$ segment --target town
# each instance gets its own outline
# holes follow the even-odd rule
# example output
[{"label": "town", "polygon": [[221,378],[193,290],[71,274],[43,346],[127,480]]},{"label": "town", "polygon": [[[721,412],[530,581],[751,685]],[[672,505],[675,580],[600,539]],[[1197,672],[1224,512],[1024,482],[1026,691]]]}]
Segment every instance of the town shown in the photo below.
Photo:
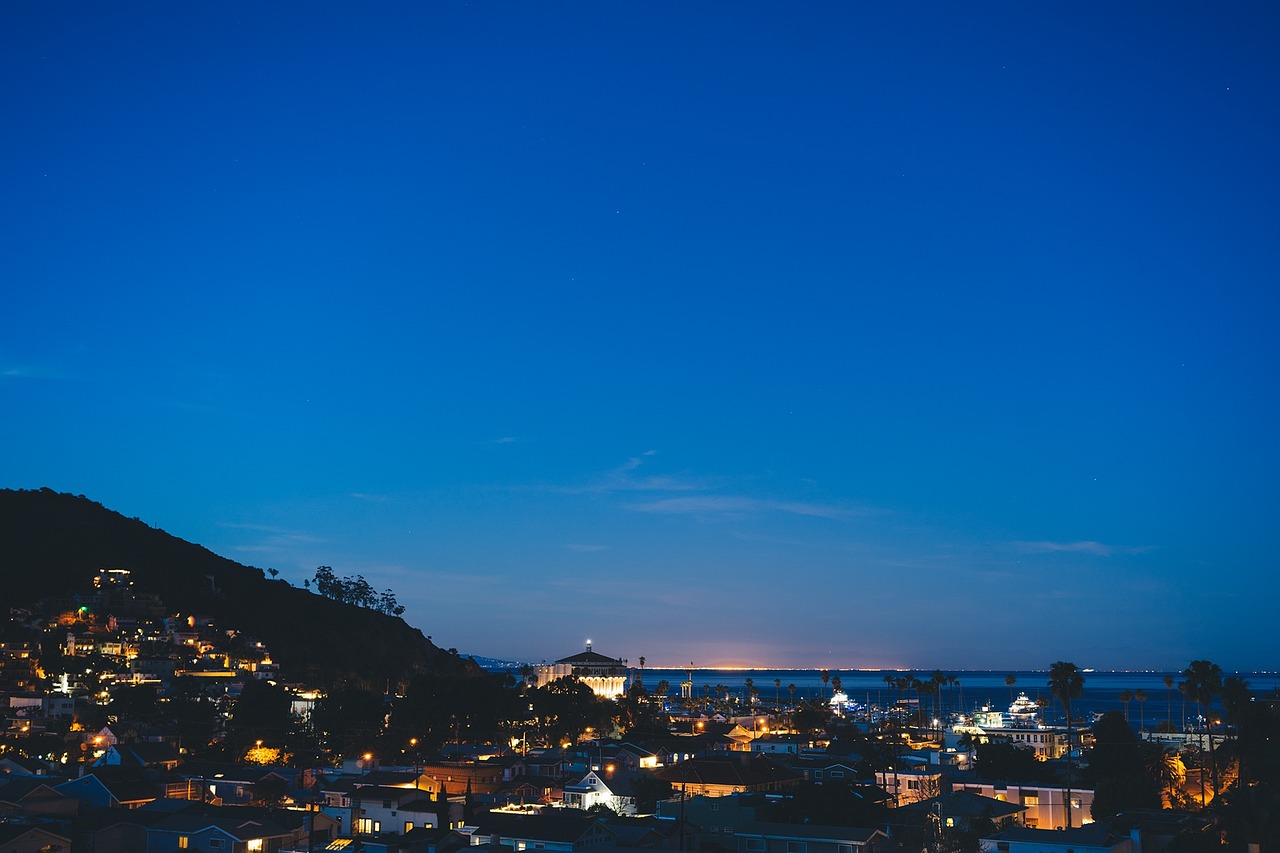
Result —
[{"label": "town", "polygon": [[[998,853],[1170,853],[1267,842],[1276,830],[1264,817],[1275,801],[1278,696],[1259,695],[1209,661],[1193,661],[1169,689],[1166,718],[1133,725],[1127,704],[1088,718],[1072,711],[1087,675],[1067,661],[1050,665],[1042,688],[1064,711],[1060,723],[1046,719],[1047,698],[1010,693],[1010,707],[964,708],[947,673],[886,675],[877,703],[850,702],[838,674],[822,673],[823,694],[797,699],[794,684],[694,690],[692,671],[677,685],[588,646],[555,662],[488,674],[471,665],[390,685],[294,681],[264,642],[206,614],[176,612],[124,568],[105,568],[66,594],[10,607],[0,645],[0,698],[7,722],[0,745],[0,849],[8,851],[286,851],[344,850],[450,852],[468,847],[493,851],[618,849],[695,850],[710,853],[886,853],[910,850]],[[320,567],[314,593],[396,617],[394,593],[350,595],[359,585]],[[1184,713],[1172,713],[1175,688]]]}]

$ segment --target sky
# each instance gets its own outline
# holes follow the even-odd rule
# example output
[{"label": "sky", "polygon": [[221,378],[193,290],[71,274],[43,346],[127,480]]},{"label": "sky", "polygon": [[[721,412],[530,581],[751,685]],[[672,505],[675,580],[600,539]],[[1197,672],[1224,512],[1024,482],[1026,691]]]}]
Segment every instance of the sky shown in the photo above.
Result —
[{"label": "sky", "polygon": [[1280,9],[1272,3],[389,2],[376,3],[6,3],[0,6],[0,486],[69,491],[299,585],[321,564],[395,592],[411,625],[463,653],[539,662],[594,649],[650,665],[1043,669],[1056,659],[1096,668],[1179,668],[1205,657],[1232,671],[1278,667],[1276,519],[1280,517],[1280,240],[1280,65],[1274,49]]}]

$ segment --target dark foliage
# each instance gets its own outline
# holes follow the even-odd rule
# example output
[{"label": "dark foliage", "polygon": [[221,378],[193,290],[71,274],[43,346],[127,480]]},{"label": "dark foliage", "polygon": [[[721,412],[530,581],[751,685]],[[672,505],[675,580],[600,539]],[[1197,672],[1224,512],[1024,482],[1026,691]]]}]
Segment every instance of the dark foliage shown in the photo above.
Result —
[{"label": "dark foliage", "polygon": [[991,742],[977,746],[975,770],[980,777],[991,780],[999,780],[1021,783],[1046,781],[1049,773],[1044,764],[1038,761],[1032,751],[1008,743]]},{"label": "dark foliage", "polygon": [[1124,811],[1145,808],[1159,808],[1161,803],[1159,787],[1148,771],[1150,763],[1147,747],[1139,741],[1129,724],[1119,711],[1107,711],[1094,726],[1095,741],[1084,776],[1086,782],[1092,782],[1095,792],[1091,813],[1095,820],[1107,820]]},{"label": "dark foliage", "polygon": [[832,783],[805,783],[795,790],[794,795],[783,803],[783,817],[789,823],[808,823],[837,826],[863,827],[878,826],[884,821],[886,809],[859,795],[850,786]]}]

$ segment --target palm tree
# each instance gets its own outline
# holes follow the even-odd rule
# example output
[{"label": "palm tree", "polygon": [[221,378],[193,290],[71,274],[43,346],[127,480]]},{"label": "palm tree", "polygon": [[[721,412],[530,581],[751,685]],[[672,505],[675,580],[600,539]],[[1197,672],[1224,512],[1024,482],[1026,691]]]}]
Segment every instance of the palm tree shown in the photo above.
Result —
[{"label": "palm tree", "polygon": [[822,669],[820,672],[820,677],[824,685],[824,695],[826,692],[827,688],[830,678],[830,674],[828,670]]},{"label": "palm tree", "polygon": [[842,680],[838,674],[832,677],[832,686],[833,694],[842,692]]},{"label": "palm tree", "polygon": [[1152,753],[1147,769],[1149,774],[1159,785],[1163,808],[1174,808],[1176,800],[1175,796],[1181,785],[1185,781],[1186,769],[1179,752],[1176,748],[1161,748]]},{"label": "palm tree", "polygon": [[[1208,740],[1212,791],[1215,798],[1218,794],[1218,780],[1214,742],[1208,709],[1214,698],[1222,689],[1221,667],[1207,660],[1195,660],[1183,672],[1184,680],[1182,684],[1186,695],[1201,706],[1201,714],[1204,719]],[[1202,791],[1202,807],[1206,804]]]},{"label": "palm tree", "polygon": [[1134,693],[1134,699],[1139,705],[1140,717],[1139,730],[1140,734],[1144,729],[1144,704],[1147,699],[1147,693],[1142,689],[1137,689]]},{"label": "palm tree", "polygon": [[1134,696],[1129,690],[1124,690],[1119,693],[1118,699],[1122,704],[1124,711],[1124,718],[1127,723],[1129,719],[1128,714],[1128,704]]},{"label": "palm tree", "polygon": [[1170,674],[1166,674],[1163,678],[1163,682],[1167,689],[1167,721],[1172,727],[1171,708],[1172,693],[1175,682],[1174,677]]},{"label": "palm tree", "polygon": [[[895,685],[898,691],[898,701],[901,702],[906,692],[910,687],[911,679],[906,676],[895,678]],[[909,712],[903,719],[903,729],[910,721]],[[907,707],[909,710],[909,699]]]},{"label": "palm tree", "polygon": [[889,720],[889,711],[892,707],[892,690],[896,681],[892,674],[886,674],[882,677],[886,685],[886,707],[885,720]]},{"label": "palm tree", "polygon": [[1010,689],[1010,701],[1011,705],[1014,700],[1013,686],[1016,684],[1017,680],[1016,676],[1012,674],[1008,674],[1005,678],[1005,683]]},{"label": "palm tree", "polygon": [[1050,705],[1050,700],[1046,697],[1042,695],[1038,695],[1035,700],[1035,703],[1038,709],[1038,714],[1043,722],[1043,715],[1044,709]]},{"label": "palm tree", "polygon": [[[1234,728],[1237,742],[1239,742],[1243,720],[1247,706],[1254,699],[1247,681],[1237,676],[1230,676],[1223,680],[1221,695],[1226,721]],[[1245,785],[1248,781],[1246,773],[1246,758],[1248,750],[1237,748],[1239,759],[1239,785]]]},{"label": "palm tree", "polygon": [[796,685],[794,683],[790,683],[787,688],[789,693],[791,705],[794,706],[795,702],[795,696],[797,689]]},{"label": "palm tree", "polygon": [[1071,810],[1073,806],[1071,795],[1071,787],[1073,766],[1072,757],[1072,727],[1071,700],[1083,694],[1084,676],[1073,662],[1057,661],[1050,666],[1048,685],[1053,695],[1063,703],[1067,726],[1067,780],[1065,810],[1065,821],[1067,830],[1071,828]]},{"label": "palm tree", "polygon": [[776,677],[774,681],[775,685],[775,714],[780,706],[780,699],[781,679]]}]

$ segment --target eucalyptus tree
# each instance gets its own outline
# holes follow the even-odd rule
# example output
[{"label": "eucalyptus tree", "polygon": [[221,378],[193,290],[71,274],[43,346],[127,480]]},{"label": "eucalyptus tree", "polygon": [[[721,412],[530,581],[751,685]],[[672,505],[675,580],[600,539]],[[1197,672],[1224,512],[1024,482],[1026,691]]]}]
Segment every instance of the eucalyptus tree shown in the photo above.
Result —
[{"label": "eucalyptus tree", "polygon": [[1072,727],[1071,700],[1082,695],[1084,686],[1084,676],[1073,662],[1057,661],[1050,666],[1048,685],[1053,695],[1063,703],[1066,718],[1067,736],[1067,782],[1065,804],[1066,828],[1071,829],[1071,812],[1072,806],[1071,789],[1073,765],[1072,746]]}]

